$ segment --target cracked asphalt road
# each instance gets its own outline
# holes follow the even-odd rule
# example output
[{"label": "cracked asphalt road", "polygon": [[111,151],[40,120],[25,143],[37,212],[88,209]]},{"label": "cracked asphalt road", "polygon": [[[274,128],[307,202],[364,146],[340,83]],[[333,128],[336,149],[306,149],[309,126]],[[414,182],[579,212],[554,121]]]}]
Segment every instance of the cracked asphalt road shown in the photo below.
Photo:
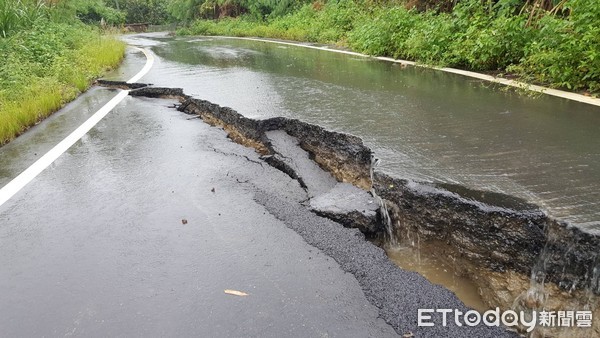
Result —
[{"label": "cracked asphalt road", "polygon": [[[310,245],[254,201],[254,187],[282,190],[294,201],[306,198],[303,189],[286,175],[262,163],[254,151],[231,142],[222,131],[167,107],[173,102],[129,97],[84,138],[0,209],[0,337],[44,336],[272,336],[395,336],[394,330],[380,319],[377,309],[367,301],[356,280],[341,269],[335,261]],[[44,148],[41,136],[19,140],[0,150],[4,162],[8,156],[18,163],[20,150]],[[53,132],[51,119],[32,130],[30,135]],[[226,295],[225,288],[247,292],[247,298]]]},{"label": "cracked asphalt road", "polygon": [[[452,293],[431,284],[414,273],[405,274],[384,259],[383,252],[363,240],[356,232],[307,212],[298,202],[308,199],[305,190],[287,175],[261,162],[258,154],[227,139],[224,132],[170,108],[174,101],[129,97],[69,150],[0,209],[0,337],[61,336],[241,336],[378,337],[398,336],[395,329],[413,327],[416,306],[463,306]],[[64,109],[0,150],[0,183],[4,185],[111,98],[115,90],[96,87]],[[438,328],[432,331],[413,331],[418,337],[441,333],[447,336],[499,336],[508,334],[501,330]],[[123,76],[144,63],[138,54],[130,53],[122,69],[113,76]],[[366,245],[370,253],[363,257],[356,247],[346,251],[338,240],[345,236]],[[224,294],[225,288],[249,293],[245,298]],[[327,225],[325,232],[306,232],[323,224]],[[366,270],[357,269],[356,262],[361,262]],[[382,283],[388,274],[394,278]]]}]

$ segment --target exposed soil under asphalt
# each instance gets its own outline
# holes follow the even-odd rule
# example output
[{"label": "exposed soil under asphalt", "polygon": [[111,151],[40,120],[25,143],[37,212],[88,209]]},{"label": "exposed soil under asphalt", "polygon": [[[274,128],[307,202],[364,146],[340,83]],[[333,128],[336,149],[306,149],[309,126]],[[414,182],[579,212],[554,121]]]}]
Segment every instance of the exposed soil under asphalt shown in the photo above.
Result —
[{"label": "exposed soil under asphalt", "polygon": [[[509,336],[514,334],[499,328],[457,326],[451,320],[447,326],[419,327],[417,323],[417,308],[448,308],[468,310],[453,293],[440,286],[434,285],[416,273],[403,271],[390,262],[382,249],[365,240],[365,236],[392,239],[401,238],[406,233],[417,234],[423,242],[440,243],[439,255],[462,263],[461,273],[474,275],[485,295],[484,299],[490,307],[499,306],[504,309],[518,308],[527,312],[543,307],[584,306],[590,299],[589,293],[600,293],[597,277],[592,272],[599,263],[597,250],[600,246],[599,237],[548,217],[536,206],[511,196],[470,190],[459,186],[435,185],[398,179],[374,170],[374,156],[358,137],[328,131],[318,126],[284,118],[257,120],[246,118],[229,108],[189,97],[177,88],[138,87],[131,90],[130,95],[157,98],[177,98],[182,104],[176,108],[186,113],[200,116],[206,123],[223,128],[233,141],[255,149],[264,161],[295,179],[306,192],[307,197],[299,203],[286,197],[284,192],[257,190],[256,200],[308,242],[334,258],[342,268],[356,277],[369,301],[380,309],[380,315],[400,334],[434,336]],[[532,291],[547,293],[542,295],[527,291],[532,285],[528,277],[532,270],[537,283],[546,283],[546,289]],[[537,303],[536,299],[550,295],[555,303]],[[117,83],[105,84],[123,88]],[[560,289],[572,291],[569,295]]]}]

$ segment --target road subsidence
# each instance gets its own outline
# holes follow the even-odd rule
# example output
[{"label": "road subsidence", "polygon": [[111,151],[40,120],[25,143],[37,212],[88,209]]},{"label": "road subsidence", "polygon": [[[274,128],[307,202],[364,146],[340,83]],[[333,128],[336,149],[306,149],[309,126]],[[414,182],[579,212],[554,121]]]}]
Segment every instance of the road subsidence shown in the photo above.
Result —
[{"label": "road subsidence", "polygon": [[[487,306],[528,312],[544,310],[555,311],[592,309],[595,318],[600,318],[600,308],[596,308],[600,294],[600,235],[590,233],[548,216],[537,206],[510,196],[488,192],[471,190],[464,187],[411,181],[391,176],[375,169],[376,159],[359,137],[327,130],[319,126],[292,119],[280,117],[261,120],[247,118],[230,108],[190,97],[177,88],[131,87],[124,83],[99,82],[103,85],[131,89],[130,95],[157,98],[176,98],[182,103],[175,108],[187,114],[197,115],[207,123],[224,129],[231,140],[254,149],[262,155],[261,159],[295,179],[306,191],[309,198],[302,205],[319,215],[329,218],[348,227],[357,228],[369,238],[375,239],[382,245],[418,245],[420,249],[442,261],[447,261],[456,267],[457,273],[472,280]],[[596,320],[592,329],[566,332],[549,330],[540,333],[573,337],[600,334],[600,323]]]}]

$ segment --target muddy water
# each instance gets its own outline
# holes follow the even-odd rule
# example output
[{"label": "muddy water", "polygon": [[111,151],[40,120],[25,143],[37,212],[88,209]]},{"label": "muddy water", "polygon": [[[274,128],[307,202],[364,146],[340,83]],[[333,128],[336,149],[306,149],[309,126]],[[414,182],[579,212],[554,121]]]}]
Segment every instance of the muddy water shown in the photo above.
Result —
[{"label": "muddy water", "polygon": [[410,246],[398,246],[400,247],[386,249],[386,253],[395,264],[407,270],[418,272],[433,283],[442,285],[454,292],[466,305],[481,312],[485,312],[488,308],[480,296],[478,288],[470,279],[462,275],[457,266],[440,260],[433,256],[421,251],[417,248]]}]

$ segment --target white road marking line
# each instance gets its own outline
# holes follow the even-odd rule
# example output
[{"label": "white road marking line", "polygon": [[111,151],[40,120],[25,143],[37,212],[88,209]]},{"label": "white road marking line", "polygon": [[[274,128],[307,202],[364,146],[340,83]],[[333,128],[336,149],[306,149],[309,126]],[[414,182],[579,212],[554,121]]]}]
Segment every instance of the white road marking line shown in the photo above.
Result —
[{"label": "white road marking line", "polygon": [[[128,90],[121,91],[95,113],[74,131],[24,171],[0,189],[0,207],[11,198],[49,166],[58,158],[86,134],[129,94]],[[126,83],[133,83],[137,81],[147,74],[153,65],[154,59],[152,54],[143,49],[134,47],[143,52],[147,58],[146,63],[142,70]]]},{"label": "white road marking line", "polygon": [[438,68],[440,67],[429,66],[410,61],[379,56],[372,56],[360,53],[319,46],[308,45],[299,43],[288,42],[258,38],[221,36],[206,36],[213,38],[232,39],[236,39],[263,42],[307,48],[351,55],[368,58],[372,58],[384,61],[432,69],[487,81],[540,93],[591,105],[600,106],[600,98],[593,97],[546,87],[530,84],[514,80],[496,77],[480,73],[452,68],[446,67]]},{"label": "white road marking line", "polygon": [[146,50],[141,48],[135,47],[137,49],[141,51],[146,55],[147,61],[146,63],[140,72],[139,72],[133,77],[126,82],[128,83],[134,83],[138,81],[145,75],[149,72],[153,65],[154,61],[154,56]]}]

